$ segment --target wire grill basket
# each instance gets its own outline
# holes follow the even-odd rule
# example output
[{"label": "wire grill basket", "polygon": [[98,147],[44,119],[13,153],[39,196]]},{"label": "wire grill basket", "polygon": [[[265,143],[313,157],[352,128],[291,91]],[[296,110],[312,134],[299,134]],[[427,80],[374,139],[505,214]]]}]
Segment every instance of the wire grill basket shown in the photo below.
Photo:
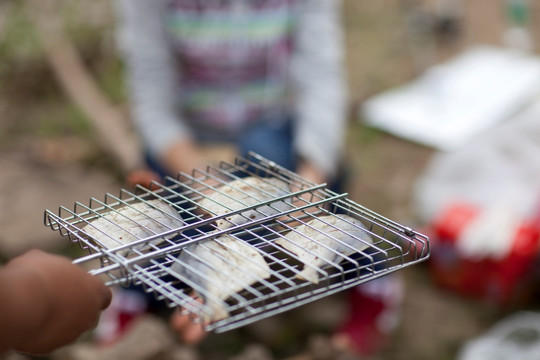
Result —
[{"label": "wire grill basket", "polygon": [[225,162],[173,178],[166,178],[164,184],[152,183],[149,188],[137,187],[133,192],[122,189],[118,195],[106,194],[102,201],[92,197],[87,204],[76,202],[72,209],[60,205],[57,212],[45,211],[45,225],[86,249],[89,254],[74,260],[91,268],[90,273],[103,276],[108,285],[138,285],[171,307],[181,307],[209,331],[223,332],[274,315],[387,274],[424,260],[429,257],[429,242],[426,236],[383,217],[347,198],[347,194],[338,194],[299,176],[254,153],[250,153],[246,158],[236,158],[234,163]]}]

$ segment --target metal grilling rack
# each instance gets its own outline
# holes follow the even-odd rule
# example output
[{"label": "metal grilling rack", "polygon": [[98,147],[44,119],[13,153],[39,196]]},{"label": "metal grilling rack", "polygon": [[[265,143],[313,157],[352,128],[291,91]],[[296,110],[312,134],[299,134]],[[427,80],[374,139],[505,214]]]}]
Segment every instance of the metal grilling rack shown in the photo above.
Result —
[{"label": "metal grilling rack", "polygon": [[57,212],[45,211],[45,225],[78,244],[90,253],[74,261],[91,268],[90,273],[104,277],[109,286],[137,284],[170,307],[181,307],[209,331],[223,332],[274,315],[387,274],[424,260],[429,257],[429,242],[426,236],[383,217],[347,198],[347,194],[338,194],[305,179],[252,152],[247,158],[236,158],[233,164],[225,162],[173,178],[167,178],[164,184],[152,183],[150,188],[138,187],[133,192],[122,189],[118,196],[106,194],[102,201],[92,197],[87,205],[76,201],[72,209],[60,205]]}]

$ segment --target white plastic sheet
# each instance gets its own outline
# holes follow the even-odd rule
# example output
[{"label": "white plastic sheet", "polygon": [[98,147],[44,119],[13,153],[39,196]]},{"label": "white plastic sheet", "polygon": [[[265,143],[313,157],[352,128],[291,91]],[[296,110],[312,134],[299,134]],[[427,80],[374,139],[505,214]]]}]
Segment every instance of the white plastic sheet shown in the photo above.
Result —
[{"label": "white plastic sheet", "polygon": [[462,348],[458,357],[459,360],[525,360],[540,359],[540,314],[536,312],[523,311],[514,314],[504,319],[483,335],[466,343],[464,347]]},{"label": "white plastic sheet", "polygon": [[360,116],[367,124],[407,139],[441,150],[453,150],[465,144],[487,129],[511,116],[521,109],[540,93],[540,57],[513,49],[485,46],[476,46],[470,48],[447,62],[432,68],[412,82],[377,95],[365,101],[359,109]]}]

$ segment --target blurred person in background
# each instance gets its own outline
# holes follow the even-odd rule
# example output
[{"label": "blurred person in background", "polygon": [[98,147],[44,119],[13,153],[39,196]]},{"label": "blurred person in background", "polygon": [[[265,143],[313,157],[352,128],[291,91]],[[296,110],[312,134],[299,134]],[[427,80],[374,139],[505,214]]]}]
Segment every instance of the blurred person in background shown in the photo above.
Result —
[{"label": "blurred person in background", "polygon": [[149,2],[142,0],[119,0],[119,42],[126,65],[133,120],[144,144],[149,165],[158,175],[175,174],[181,171],[189,173],[195,168],[204,168],[209,160],[204,157],[204,147],[219,145],[233,145],[241,156],[251,150],[319,183],[337,179],[346,122],[346,90],[344,79],[342,32],[340,21],[339,1],[319,0],[162,0]]},{"label": "blurred person in background", "polygon": [[[346,88],[344,79],[343,34],[340,18],[340,0],[118,0],[118,39],[126,66],[133,121],[144,145],[148,168],[134,171],[128,179],[128,183],[145,185],[151,180],[159,180],[165,175],[175,175],[180,172],[190,173],[195,168],[203,168],[214,159],[205,158],[205,148],[225,145],[241,156],[253,151],[317,183],[327,183],[338,192],[341,181],[340,170],[347,116]],[[170,322],[183,338],[195,344],[204,334],[186,326],[188,321],[177,312]]]},{"label": "blurred person in background", "polygon": [[83,333],[96,325],[102,310],[108,306],[111,300],[111,292],[100,279],[89,274],[83,269],[73,264],[69,259],[37,250],[32,250],[24,254],[14,258],[0,269],[0,359],[4,352],[12,350],[27,353],[43,355],[74,341]]}]

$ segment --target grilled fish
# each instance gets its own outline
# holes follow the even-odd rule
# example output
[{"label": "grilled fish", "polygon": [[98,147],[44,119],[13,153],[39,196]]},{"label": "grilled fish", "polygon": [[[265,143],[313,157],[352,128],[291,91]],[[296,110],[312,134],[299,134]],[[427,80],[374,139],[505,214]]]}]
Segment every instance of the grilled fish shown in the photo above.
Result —
[{"label": "grilled fish", "polygon": [[[160,233],[173,229],[181,227],[184,223],[177,211],[173,207],[158,199],[126,205],[118,209],[114,210],[84,226],[82,230],[103,247],[111,249]],[[129,248],[121,254],[129,254]],[[144,244],[138,246],[138,249],[144,248]],[[155,243],[161,242],[163,239],[158,239]]]},{"label": "grilled fish", "polygon": [[200,316],[205,323],[226,319],[229,315],[224,301],[232,295],[259,281],[269,278],[271,274],[269,266],[257,249],[245,242],[231,235],[223,235],[215,239],[209,239],[186,246],[171,266],[173,274],[192,287],[195,293],[202,298],[205,304],[210,310],[210,314]]},{"label": "grilled fish", "polygon": [[277,240],[276,243],[297,256],[300,261],[304,264],[303,270],[295,276],[296,278],[309,281],[315,284],[319,283],[319,276],[318,271],[323,268],[331,266],[331,263],[339,263],[344,257],[363,250],[368,247],[372,240],[365,226],[358,220],[349,216],[341,215],[330,215],[312,219],[306,223],[298,226]]},{"label": "grilled fish", "polygon": [[[199,201],[199,206],[209,213],[219,216],[225,214],[264,202],[267,202],[277,197],[282,197],[290,192],[289,184],[277,178],[269,178],[247,177],[232,181],[217,188],[217,191]],[[266,205],[224,218],[216,221],[216,225],[221,229],[226,229],[236,225],[246,224],[249,221],[260,219],[266,216],[271,216],[290,209],[291,204],[281,200],[270,204]]]}]

